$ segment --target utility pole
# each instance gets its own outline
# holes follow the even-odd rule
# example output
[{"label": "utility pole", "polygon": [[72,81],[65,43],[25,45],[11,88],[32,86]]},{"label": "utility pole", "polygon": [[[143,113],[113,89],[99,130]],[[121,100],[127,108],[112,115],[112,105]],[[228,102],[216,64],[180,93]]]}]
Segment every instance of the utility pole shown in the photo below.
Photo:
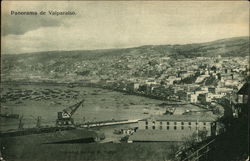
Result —
[{"label": "utility pole", "polygon": [[[197,115],[196,124],[196,130],[197,136],[196,134],[197,138],[197,144],[199,141],[199,135],[198,126],[199,128],[198,123],[198,117]],[[197,161],[199,161],[199,157],[198,159],[199,155],[199,151],[197,149],[197,155],[196,153],[197,157]]]},{"label": "utility pole", "polygon": [[19,124],[18,129],[23,129],[24,124],[23,121],[23,114],[19,119]]},{"label": "utility pole", "polygon": [[41,116],[38,116],[37,118],[37,122],[36,127],[39,128],[41,127]]}]

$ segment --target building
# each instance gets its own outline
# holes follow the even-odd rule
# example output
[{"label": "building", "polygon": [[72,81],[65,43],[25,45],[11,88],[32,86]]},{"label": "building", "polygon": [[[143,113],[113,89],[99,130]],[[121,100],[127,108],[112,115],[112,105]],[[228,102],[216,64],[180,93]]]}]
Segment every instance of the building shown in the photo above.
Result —
[{"label": "building", "polygon": [[247,104],[248,100],[249,87],[249,83],[245,83],[240,89],[237,94],[237,100],[238,104]]},{"label": "building", "polygon": [[197,115],[161,115],[141,120],[138,123],[138,130],[129,138],[129,142],[146,142],[150,141],[181,142],[185,141],[186,138],[190,137],[194,134],[198,133],[202,131],[206,132],[206,137],[212,136],[216,134],[216,118],[214,115],[208,114],[203,115],[199,114],[195,114]]},{"label": "building", "polygon": [[237,108],[237,113],[240,115],[238,116],[247,115],[249,110],[248,108],[249,104],[249,99],[248,95],[250,91],[249,89],[250,87],[249,88],[249,83],[245,83],[240,89],[237,94],[237,105],[236,110]]},{"label": "building", "polygon": [[140,85],[139,83],[134,83],[134,91],[137,91],[139,89]]},{"label": "building", "polygon": [[234,90],[232,88],[228,88],[224,87],[225,88],[216,88],[215,91],[216,94],[226,94],[231,92]]},{"label": "building", "polygon": [[198,94],[196,94],[188,93],[187,96],[187,100],[192,103],[197,103],[198,99]]},{"label": "building", "polygon": [[203,103],[207,102],[211,102],[212,100],[211,98],[211,94],[207,93],[203,94],[199,94],[198,98],[199,102]]}]

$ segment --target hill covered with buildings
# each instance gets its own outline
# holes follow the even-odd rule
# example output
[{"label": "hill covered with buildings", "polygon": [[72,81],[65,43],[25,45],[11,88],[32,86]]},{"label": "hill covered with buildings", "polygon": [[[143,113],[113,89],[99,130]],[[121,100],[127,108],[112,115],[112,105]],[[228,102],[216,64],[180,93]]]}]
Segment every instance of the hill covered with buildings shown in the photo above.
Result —
[{"label": "hill covered with buildings", "polygon": [[[249,37],[239,37],[235,38],[225,39],[206,43],[179,45],[151,45],[131,48],[115,49],[72,51],[51,51],[32,53],[17,54],[15,55],[10,54],[2,55],[2,63],[1,68],[2,79],[40,79],[44,80],[49,79],[65,78],[67,80],[90,79],[88,80],[111,79],[117,79],[141,77],[156,77],[154,78],[164,77],[164,74],[171,72],[173,68],[180,70],[186,65],[190,64],[194,65],[197,64],[197,68],[200,68],[199,63],[200,58],[237,57],[243,58],[249,54]],[[180,65],[181,62],[187,62],[183,65]]]}]

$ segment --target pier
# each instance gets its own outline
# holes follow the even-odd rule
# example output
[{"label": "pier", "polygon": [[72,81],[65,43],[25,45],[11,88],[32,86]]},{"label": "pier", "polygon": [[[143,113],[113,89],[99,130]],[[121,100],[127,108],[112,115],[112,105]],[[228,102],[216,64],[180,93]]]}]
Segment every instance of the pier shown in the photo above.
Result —
[{"label": "pier", "polygon": [[136,120],[114,120],[108,121],[92,122],[78,125],[79,127],[84,128],[88,128],[101,127],[105,126],[120,125],[125,124],[138,123],[139,119],[134,119]]}]

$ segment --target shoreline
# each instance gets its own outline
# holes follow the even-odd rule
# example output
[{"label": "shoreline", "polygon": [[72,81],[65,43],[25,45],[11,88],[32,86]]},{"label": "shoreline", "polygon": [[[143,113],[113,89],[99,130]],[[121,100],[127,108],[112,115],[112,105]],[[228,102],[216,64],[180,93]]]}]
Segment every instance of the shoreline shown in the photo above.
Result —
[{"label": "shoreline", "polygon": [[1,86],[4,85],[12,85],[10,84],[19,85],[43,85],[54,86],[52,85],[61,86],[68,86],[68,88],[83,87],[98,88],[105,89],[113,91],[120,92],[125,94],[130,95],[140,96],[148,98],[153,99],[164,101],[177,102],[184,102],[182,101],[169,99],[158,96],[145,94],[146,93],[141,93],[132,91],[128,91],[120,89],[108,87],[108,86],[97,84],[99,83],[81,82],[45,82],[23,81],[19,81],[13,80],[15,81],[1,81]]}]

